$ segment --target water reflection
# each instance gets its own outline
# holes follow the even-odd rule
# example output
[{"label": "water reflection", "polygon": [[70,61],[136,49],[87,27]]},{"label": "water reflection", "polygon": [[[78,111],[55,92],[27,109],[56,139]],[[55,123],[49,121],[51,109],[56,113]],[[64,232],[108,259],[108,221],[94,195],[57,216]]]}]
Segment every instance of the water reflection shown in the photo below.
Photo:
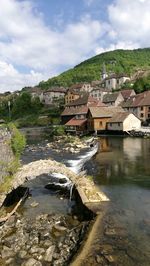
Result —
[{"label": "water reflection", "polygon": [[[150,248],[149,244],[150,238],[150,162],[150,139],[109,137],[100,139],[101,147],[100,151],[91,163],[92,167],[88,166],[88,172],[94,176],[97,183],[110,199],[110,205],[103,220],[103,228],[99,230],[93,244],[95,248],[98,257],[101,253],[101,248],[103,256],[100,258],[103,264],[98,264],[101,265],[109,265],[108,260],[112,258],[114,265],[131,266],[150,266]],[[95,251],[93,249],[93,254],[89,255],[88,262]],[[99,224],[99,228],[101,228],[102,224]],[[109,251],[105,250],[109,247]],[[97,263],[93,265],[98,265]]]}]

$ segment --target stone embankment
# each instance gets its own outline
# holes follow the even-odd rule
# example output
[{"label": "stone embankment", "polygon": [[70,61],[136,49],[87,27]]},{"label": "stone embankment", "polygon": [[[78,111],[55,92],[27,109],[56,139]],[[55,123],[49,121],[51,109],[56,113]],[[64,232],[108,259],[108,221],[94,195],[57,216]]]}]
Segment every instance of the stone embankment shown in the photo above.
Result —
[{"label": "stone embankment", "polygon": [[13,159],[13,155],[12,151],[10,147],[10,143],[11,135],[9,131],[5,128],[0,128],[0,182],[1,184],[3,180],[8,174],[8,170],[9,172],[8,166],[11,162]]}]

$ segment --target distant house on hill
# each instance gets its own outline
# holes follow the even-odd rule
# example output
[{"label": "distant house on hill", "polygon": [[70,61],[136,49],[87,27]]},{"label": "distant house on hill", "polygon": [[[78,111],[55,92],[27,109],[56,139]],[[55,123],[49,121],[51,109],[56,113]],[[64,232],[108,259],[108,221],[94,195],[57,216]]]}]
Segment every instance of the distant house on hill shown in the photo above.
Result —
[{"label": "distant house on hill", "polygon": [[51,88],[43,93],[43,101],[46,105],[50,105],[54,103],[56,100],[60,99],[64,99],[66,93],[66,89],[63,87],[53,87]]},{"label": "distant house on hill", "polygon": [[128,75],[124,74],[114,74],[112,75],[111,75],[102,80],[102,86],[109,89],[115,89],[113,90],[120,88],[122,84],[126,83],[125,82],[130,80],[130,77]]},{"label": "distant house on hill", "polygon": [[128,132],[134,130],[140,130],[141,126],[141,120],[133,114],[126,112],[119,112],[115,114],[114,114],[110,120],[108,121],[107,126],[107,130],[115,131],[119,131]]},{"label": "distant house on hill", "polygon": [[126,90],[122,90],[120,91],[124,99],[125,102],[129,97],[136,95],[135,91],[132,89],[124,89]]},{"label": "distant house on hill", "polygon": [[106,94],[104,95],[103,99],[103,103],[104,103],[109,106],[116,106],[120,105],[120,103],[124,101],[124,99],[121,93],[122,92],[114,92],[116,93]]},{"label": "distant house on hill", "polygon": [[65,105],[66,105],[76,100],[80,97],[80,92],[76,92],[75,90],[71,89],[69,90],[68,90],[65,96]]},{"label": "distant house on hill", "polygon": [[74,101],[67,104],[66,107],[67,108],[74,107],[79,108],[77,107],[92,106],[90,105],[95,106],[101,105],[105,106],[105,104],[101,102],[89,95],[89,93],[85,93],[83,94],[79,97],[79,98]]},{"label": "distant house on hill", "polygon": [[78,83],[73,85],[68,89],[70,90],[74,90],[74,91],[79,93],[80,92],[90,92],[92,89],[92,87],[90,83],[85,82],[83,83]]},{"label": "distant house on hill", "polygon": [[27,91],[31,94],[32,98],[34,98],[38,97],[40,100],[40,102],[43,102],[43,90],[42,92],[41,88],[37,87],[31,87],[33,88],[29,88],[31,89]]},{"label": "distant house on hill", "polygon": [[104,95],[109,94],[112,92],[110,89],[103,88],[98,86],[93,86],[93,88],[90,93],[90,94],[92,97],[97,99],[98,100],[103,101],[103,99]]}]

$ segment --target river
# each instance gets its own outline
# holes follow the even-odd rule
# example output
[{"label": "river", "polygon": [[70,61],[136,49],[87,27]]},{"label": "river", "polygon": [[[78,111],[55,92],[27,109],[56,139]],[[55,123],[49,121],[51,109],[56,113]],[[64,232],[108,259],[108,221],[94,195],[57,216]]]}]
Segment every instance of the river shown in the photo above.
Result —
[{"label": "river", "polygon": [[100,188],[109,198],[110,202],[102,221],[100,222],[95,239],[93,239],[93,244],[91,248],[91,253],[87,257],[87,265],[106,265],[110,263],[121,266],[150,266],[150,181],[150,139],[141,138],[119,137],[100,137],[100,150],[96,156],[86,165],[89,174],[93,176],[95,181]]}]

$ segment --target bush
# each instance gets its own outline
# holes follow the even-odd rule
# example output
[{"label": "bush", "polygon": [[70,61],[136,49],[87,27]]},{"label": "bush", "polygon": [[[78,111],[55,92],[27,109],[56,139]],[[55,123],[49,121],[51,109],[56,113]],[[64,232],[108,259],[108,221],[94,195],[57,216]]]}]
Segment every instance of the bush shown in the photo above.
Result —
[{"label": "bush", "polygon": [[8,125],[10,130],[12,134],[11,143],[11,147],[16,157],[20,157],[20,156],[24,149],[26,144],[26,140],[24,136],[25,135],[22,135],[18,129],[17,129],[13,123],[11,123]]}]

